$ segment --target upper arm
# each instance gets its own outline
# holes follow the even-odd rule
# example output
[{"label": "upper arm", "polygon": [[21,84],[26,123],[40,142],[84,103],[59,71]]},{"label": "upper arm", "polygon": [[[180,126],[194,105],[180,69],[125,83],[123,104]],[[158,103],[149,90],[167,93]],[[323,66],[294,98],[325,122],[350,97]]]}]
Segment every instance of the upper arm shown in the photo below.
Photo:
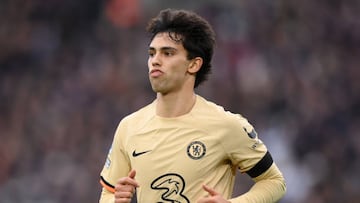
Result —
[{"label": "upper arm", "polygon": [[227,154],[233,165],[234,165],[243,173],[248,173],[251,177],[255,177],[265,171],[270,167],[273,162],[270,154],[267,149],[266,145],[261,141],[253,126],[244,118],[240,116],[232,117],[229,123],[227,135],[227,139],[223,139],[222,143]]},{"label": "upper arm", "polygon": [[119,178],[127,176],[130,170],[130,163],[129,158],[124,147],[124,139],[126,132],[122,123],[121,122],[116,131],[111,147],[107,156],[105,164],[101,172],[101,178],[100,182],[104,188],[111,192],[113,192],[114,187],[116,183]]},{"label": "upper arm", "polygon": [[263,157],[249,170],[245,172],[252,178],[254,178],[258,177],[269,169],[273,164],[274,163],[271,155],[270,152],[267,151]]}]

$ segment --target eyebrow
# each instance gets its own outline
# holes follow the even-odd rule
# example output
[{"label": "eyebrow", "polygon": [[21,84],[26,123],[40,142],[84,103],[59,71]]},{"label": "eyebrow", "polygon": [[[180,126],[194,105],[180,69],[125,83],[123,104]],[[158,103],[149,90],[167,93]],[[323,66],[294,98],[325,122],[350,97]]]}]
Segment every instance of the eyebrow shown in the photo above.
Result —
[{"label": "eyebrow", "polygon": [[[177,51],[177,49],[173,47],[162,47],[161,46],[160,51]],[[152,51],[157,50],[155,48],[150,46],[149,49],[149,51]]]}]

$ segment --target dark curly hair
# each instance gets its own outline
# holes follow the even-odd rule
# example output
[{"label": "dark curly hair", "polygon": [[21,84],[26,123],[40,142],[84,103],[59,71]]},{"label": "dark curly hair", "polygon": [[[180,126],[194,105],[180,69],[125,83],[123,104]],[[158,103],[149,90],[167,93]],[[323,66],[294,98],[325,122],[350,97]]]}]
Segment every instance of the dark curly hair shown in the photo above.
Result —
[{"label": "dark curly hair", "polygon": [[189,60],[199,56],[203,59],[203,63],[200,69],[196,74],[195,84],[194,87],[198,87],[202,82],[206,80],[211,71],[211,62],[213,54],[215,43],[215,34],[210,24],[203,18],[197,14],[191,11],[181,10],[166,9],[161,11],[160,11],[159,15],[152,19],[150,21],[146,29],[150,35],[150,41],[152,41],[156,34],[166,32],[168,32],[171,39],[175,41],[180,41],[188,53],[187,57]]}]

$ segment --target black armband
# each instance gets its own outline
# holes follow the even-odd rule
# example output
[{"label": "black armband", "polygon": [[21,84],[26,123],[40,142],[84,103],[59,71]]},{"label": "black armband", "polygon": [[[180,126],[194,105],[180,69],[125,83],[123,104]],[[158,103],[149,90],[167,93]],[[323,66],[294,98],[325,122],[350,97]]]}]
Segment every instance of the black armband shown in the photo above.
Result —
[{"label": "black armband", "polygon": [[271,154],[268,152],[266,152],[266,153],[262,159],[252,168],[248,171],[246,172],[249,176],[253,178],[257,177],[263,173],[268,169],[270,168],[273,163],[273,160]]}]

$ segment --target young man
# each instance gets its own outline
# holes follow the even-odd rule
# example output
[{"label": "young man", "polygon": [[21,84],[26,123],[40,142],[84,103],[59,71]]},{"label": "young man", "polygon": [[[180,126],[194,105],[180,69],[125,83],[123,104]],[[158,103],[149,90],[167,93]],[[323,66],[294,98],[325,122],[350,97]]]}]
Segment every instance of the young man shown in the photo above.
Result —
[{"label": "young man", "polygon": [[[150,104],[123,119],[116,130],[112,146],[101,174],[101,183],[103,187],[100,202],[130,203],[136,193],[138,203],[156,203],[160,202],[183,203],[217,203],[276,202],[284,195],[286,189],[284,179],[264,144],[258,137],[252,125],[242,116],[225,111],[222,107],[208,101],[195,93],[194,89],[205,80],[210,71],[211,63],[215,41],[215,35],[210,25],[202,18],[193,12],[167,9],[160,12],[158,16],[151,20],[147,29],[151,35],[148,60],[149,78],[152,88],[156,93],[156,99]],[[238,197],[231,199],[235,178],[236,169],[251,176],[255,183],[249,191]]]}]

